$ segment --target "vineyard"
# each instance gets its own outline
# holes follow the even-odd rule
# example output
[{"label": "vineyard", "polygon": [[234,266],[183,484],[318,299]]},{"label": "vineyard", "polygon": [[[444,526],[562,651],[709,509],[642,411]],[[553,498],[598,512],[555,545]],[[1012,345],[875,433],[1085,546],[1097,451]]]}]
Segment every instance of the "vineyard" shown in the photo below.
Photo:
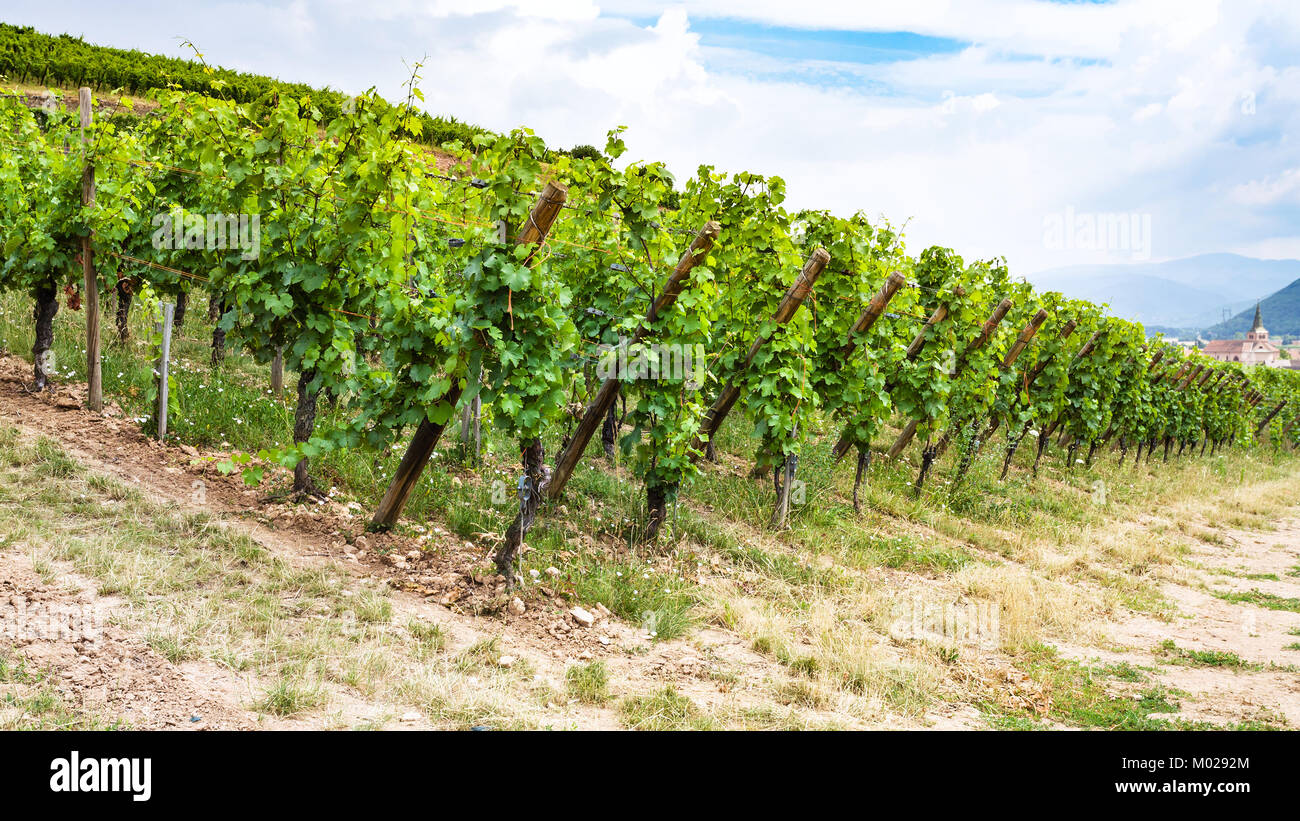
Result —
[{"label": "vineyard", "polygon": [[[882,219],[786,209],[782,179],[703,167],[684,181],[653,161],[619,165],[627,150],[618,130],[597,155],[555,153],[527,129],[447,142],[418,106],[418,71],[401,106],[368,94],[324,104],[299,88],[267,87],[194,69],[196,84],[151,91],[158,107],[141,118],[95,118],[88,88],[77,105],[36,107],[17,94],[0,103],[0,234],[5,240],[0,287],[30,320],[31,391],[54,390],[66,378],[86,380],[85,404],[96,413],[115,400],[133,409],[140,430],[171,445],[220,448],[212,467],[257,490],[260,505],[325,502],[344,488],[374,534],[422,534],[433,515],[492,544],[493,591],[505,603],[537,586],[570,532],[545,529],[546,517],[589,503],[602,487],[636,488],[597,529],[626,550],[626,564],[552,567],[616,616],[630,620],[654,610],[662,639],[681,634],[693,617],[677,576],[653,604],[602,576],[649,564],[700,535],[699,507],[725,505],[719,475],[744,472],[771,538],[836,511],[834,474],[852,475],[848,520],[879,523],[882,512],[978,508],[993,485],[1020,482],[1048,508],[1062,481],[1090,488],[1100,468],[1141,485],[1152,472],[1221,463],[1224,453],[1279,460],[1300,441],[1300,379],[1294,371],[1223,364],[1163,341],[1099,306],[1035,290],[996,260],[969,261],[939,246],[909,256],[902,233]],[[29,77],[145,89],[150,81],[108,62],[75,72],[10,51]],[[178,366],[169,352],[195,305],[206,307],[211,327],[206,370]],[[233,411],[244,431],[207,428],[213,385],[253,384]],[[446,499],[463,476],[479,489],[480,510]],[[85,351],[82,362],[54,356],[57,326],[64,350]],[[905,490],[910,502],[883,501],[878,485]],[[899,567],[929,561],[903,548]],[[813,573],[804,560],[793,560],[783,573]],[[456,159],[440,167],[429,143]]]}]

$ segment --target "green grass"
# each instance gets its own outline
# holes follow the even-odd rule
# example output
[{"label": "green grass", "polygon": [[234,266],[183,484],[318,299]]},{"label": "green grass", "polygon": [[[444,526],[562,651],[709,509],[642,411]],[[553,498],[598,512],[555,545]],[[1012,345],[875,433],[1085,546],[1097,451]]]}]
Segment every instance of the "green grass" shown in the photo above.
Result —
[{"label": "green grass", "polygon": [[569,696],[580,703],[598,705],[605,704],[611,697],[609,690],[609,675],[607,667],[603,661],[594,661],[587,664],[578,664],[570,666],[565,672],[566,690]]},{"label": "green grass", "polygon": [[440,625],[411,619],[406,624],[407,630],[415,640],[421,657],[426,657],[442,653],[446,649],[447,639],[445,632]]},{"label": "green grass", "polygon": [[[1029,649],[1019,665],[1042,690],[1042,699],[1047,708],[1045,716],[1024,707],[1009,708],[1002,704],[986,703],[982,710],[993,728],[1022,730],[1042,728],[1044,718],[1084,729],[1133,730],[1223,729],[1206,723],[1162,718],[1162,714],[1175,713],[1181,708],[1177,699],[1182,694],[1159,685],[1130,693],[1116,692],[1105,683],[1107,678],[1134,681],[1132,668],[1094,668],[1060,657],[1054,648],[1040,645]],[[1236,724],[1236,729],[1265,729],[1264,724],[1257,728]]]},{"label": "green grass", "polygon": [[623,725],[629,729],[653,731],[670,731],[694,729],[714,729],[712,722],[689,698],[677,692],[675,688],[670,685],[649,695],[630,696],[623,699],[619,704],[620,715]]},{"label": "green grass", "polygon": [[1264,668],[1263,664],[1248,662],[1242,659],[1235,652],[1225,651],[1193,650],[1177,647],[1173,640],[1165,639],[1153,651],[1156,656],[1176,664],[1184,664],[1190,666],[1227,668],[1238,670],[1259,670]]},{"label": "green grass", "polygon": [[1123,681],[1135,683],[1145,681],[1148,677],[1147,672],[1125,661],[1096,668],[1098,674]]},{"label": "green grass", "polygon": [[257,709],[281,717],[291,717],[305,712],[309,712],[324,705],[327,699],[321,687],[285,678],[281,678],[268,688],[261,699],[256,705]]},{"label": "green grass", "polygon": [[1283,597],[1278,595],[1257,590],[1247,592],[1227,591],[1229,592],[1211,591],[1215,597],[1234,603],[1247,603],[1273,610],[1296,612],[1300,612],[1300,598]]}]

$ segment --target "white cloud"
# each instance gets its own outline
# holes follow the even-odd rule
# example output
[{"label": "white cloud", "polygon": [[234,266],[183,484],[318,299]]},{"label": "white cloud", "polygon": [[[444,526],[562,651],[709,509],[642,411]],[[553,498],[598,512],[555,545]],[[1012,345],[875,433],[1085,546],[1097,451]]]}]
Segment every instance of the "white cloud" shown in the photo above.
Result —
[{"label": "white cloud", "polygon": [[1289,168],[1275,176],[1264,179],[1254,180],[1235,186],[1231,191],[1232,198],[1236,203],[1246,206],[1266,206],[1289,202],[1300,205],[1300,168]]}]

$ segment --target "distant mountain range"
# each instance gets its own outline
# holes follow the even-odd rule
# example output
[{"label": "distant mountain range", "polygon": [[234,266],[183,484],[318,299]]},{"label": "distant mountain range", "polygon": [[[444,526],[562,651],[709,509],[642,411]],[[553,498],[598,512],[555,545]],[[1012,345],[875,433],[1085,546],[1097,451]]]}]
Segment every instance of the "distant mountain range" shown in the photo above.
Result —
[{"label": "distant mountain range", "polygon": [[[1264,260],[1226,253],[1208,254],[1157,263],[1079,265],[1045,270],[1026,277],[1039,288],[1058,291],[1072,297],[1108,304],[1112,314],[1141,322],[1149,331],[1180,332],[1187,336],[1194,330],[1237,328],[1243,315],[1248,330],[1255,303],[1292,286],[1300,277],[1300,260]],[[1290,298],[1263,307],[1264,324],[1274,333],[1300,333],[1300,285]],[[1233,318],[1225,323],[1225,312]]]}]

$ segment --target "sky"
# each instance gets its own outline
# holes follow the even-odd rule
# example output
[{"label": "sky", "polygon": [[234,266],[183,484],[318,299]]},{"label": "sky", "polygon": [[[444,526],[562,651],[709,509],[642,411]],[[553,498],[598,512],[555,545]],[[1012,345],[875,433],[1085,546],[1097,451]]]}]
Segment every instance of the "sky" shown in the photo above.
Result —
[{"label": "sky", "polygon": [[788,207],[862,213],[904,227],[910,252],[941,244],[970,259],[1004,257],[1018,275],[1074,264],[1156,261],[1219,251],[1266,258],[1300,258],[1300,4],[1289,0],[1117,0],[1111,3],[1022,0],[700,1],[600,0],[198,0],[118,3],[5,0],[0,20],[116,46],[184,56],[181,40],[192,40],[213,64],[356,93],[372,86],[396,100],[415,60],[422,60],[426,108],[500,131],[526,124],[556,147],[602,143],[610,127],[627,125],[628,160],[663,160],[682,179],[701,165],[780,176],[788,182]]}]

